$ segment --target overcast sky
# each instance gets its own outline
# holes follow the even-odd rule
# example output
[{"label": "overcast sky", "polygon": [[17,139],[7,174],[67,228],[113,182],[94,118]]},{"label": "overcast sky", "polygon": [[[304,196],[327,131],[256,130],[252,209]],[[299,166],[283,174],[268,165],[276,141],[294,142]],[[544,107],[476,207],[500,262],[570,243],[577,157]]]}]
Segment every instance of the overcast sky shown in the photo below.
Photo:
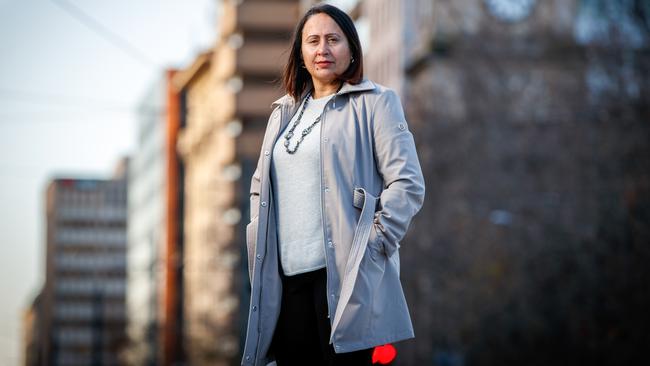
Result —
[{"label": "overcast sky", "polygon": [[[146,92],[167,67],[187,67],[197,54],[212,46],[217,38],[217,0],[0,0],[0,203],[0,365],[18,365],[22,363],[21,316],[40,289],[44,276],[44,190],[51,177],[64,175],[108,178],[118,160],[133,151],[135,143],[136,110]],[[347,9],[354,0],[328,1]]]}]

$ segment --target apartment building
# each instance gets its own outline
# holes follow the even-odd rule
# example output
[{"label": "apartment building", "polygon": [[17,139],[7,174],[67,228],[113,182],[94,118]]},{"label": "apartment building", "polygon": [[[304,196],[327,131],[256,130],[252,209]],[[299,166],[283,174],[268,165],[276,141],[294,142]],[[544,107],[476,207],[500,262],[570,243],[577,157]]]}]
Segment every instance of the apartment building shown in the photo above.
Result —
[{"label": "apartment building", "polygon": [[239,362],[243,342],[249,294],[244,230],[249,214],[249,184],[258,156],[262,137],[272,102],[283,94],[277,84],[286,55],[290,36],[299,14],[299,1],[223,1],[218,42],[214,49],[198,56],[193,64],[178,73],[174,80],[181,96],[183,127],[180,132],[178,146],[186,170],[184,196],[185,205],[183,274],[184,278],[184,344],[188,363],[194,365],[231,365]]},{"label": "apartment building", "polygon": [[70,177],[55,178],[47,187],[46,208],[47,227],[46,250],[46,279],[41,299],[42,303],[42,365],[118,365],[118,351],[125,341],[126,307],[125,303],[126,283],[126,227],[127,163],[125,159],[111,179],[93,179]]},{"label": "apartment building", "polygon": [[128,318],[127,333],[129,341],[124,356],[128,365],[155,365],[159,357],[159,348],[158,344],[161,307],[159,303],[163,269],[161,248],[164,240],[164,196],[163,191],[165,186],[163,157],[164,145],[164,124],[161,120],[161,113],[155,113],[162,110],[162,99],[163,83],[160,79],[152,87],[141,103],[137,144],[131,162],[129,178],[127,239],[128,248],[127,291],[127,306]]}]

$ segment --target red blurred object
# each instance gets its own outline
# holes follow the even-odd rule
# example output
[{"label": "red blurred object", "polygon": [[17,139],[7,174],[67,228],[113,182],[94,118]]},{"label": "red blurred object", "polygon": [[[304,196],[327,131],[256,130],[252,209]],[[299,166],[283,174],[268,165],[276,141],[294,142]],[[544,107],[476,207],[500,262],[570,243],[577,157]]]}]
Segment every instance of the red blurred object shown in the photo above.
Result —
[{"label": "red blurred object", "polygon": [[391,344],[385,344],[387,345],[378,346],[374,348],[372,359],[373,364],[377,364],[386,365],[392,362],[395,358],[397,353],[395,347]]}]

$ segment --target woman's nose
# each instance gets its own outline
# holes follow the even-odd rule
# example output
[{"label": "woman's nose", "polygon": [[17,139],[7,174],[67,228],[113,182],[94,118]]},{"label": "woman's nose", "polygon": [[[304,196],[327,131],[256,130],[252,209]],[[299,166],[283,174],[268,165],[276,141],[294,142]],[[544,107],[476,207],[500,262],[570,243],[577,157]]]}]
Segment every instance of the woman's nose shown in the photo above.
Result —
[{"label": "woman's nose", "polygon": [[327,42],[320,42],[317,49],[317,54],[319,55],[328,54],[329,50],[328,47]]}]

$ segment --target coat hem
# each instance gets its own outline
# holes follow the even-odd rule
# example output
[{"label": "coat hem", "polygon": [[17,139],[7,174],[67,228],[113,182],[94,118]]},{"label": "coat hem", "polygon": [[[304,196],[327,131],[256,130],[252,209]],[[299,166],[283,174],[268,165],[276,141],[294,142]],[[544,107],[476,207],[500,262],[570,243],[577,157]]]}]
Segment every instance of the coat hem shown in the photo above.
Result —
[{"label": "coat hem", "polygon": [[334,348],[336,353],[343,353],[352,352],[360,350],[372,348],[378,346],[401,341],[414,338],[414,333],[411,329],[407,331],[403,332],[396,335],[392,335],[377,339],[374,339],[370,341],[350,342],[334,342]]}]

